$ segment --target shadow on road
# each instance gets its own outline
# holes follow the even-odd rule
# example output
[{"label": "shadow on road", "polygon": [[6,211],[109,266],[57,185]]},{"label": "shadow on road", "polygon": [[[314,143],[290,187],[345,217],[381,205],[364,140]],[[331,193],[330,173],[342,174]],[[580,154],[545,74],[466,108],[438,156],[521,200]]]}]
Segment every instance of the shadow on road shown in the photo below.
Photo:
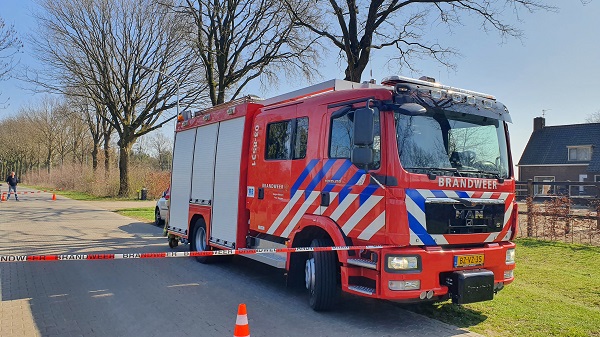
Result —
[{"label": "shadow on road", "polygon": [[[282,271],[240,256],[210,264],[199,264],[192,258],[137,259],[118,260],[31,262],[0,263],[0,287],[2,299],[0,313],[0,335],[60,336],[231,336],[238,304],[246,302],[252,336],[324,336],[335,337],[358,336],[446,336],[473,335],[456,327],[423,317],[390,302],[370,299],[345,294],[337,308],[329,312],[316,312],[310,309],[305,288],[288,288]],[[0,223],[0,255],[164,252],[170,250],[160,228],[149,224],[140,223],[110,212],[80,205],[75,202],[57,207],[40,202],[21,207],[3,205]],[[188,245],[180,245],[175,251],[189,251]]]}]

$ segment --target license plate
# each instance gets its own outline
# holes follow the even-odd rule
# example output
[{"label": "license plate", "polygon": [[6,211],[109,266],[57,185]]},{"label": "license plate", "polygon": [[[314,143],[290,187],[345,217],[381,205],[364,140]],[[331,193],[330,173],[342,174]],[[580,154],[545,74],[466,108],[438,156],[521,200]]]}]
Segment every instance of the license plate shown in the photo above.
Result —
[{"label": "license plate", "polygon": [[454,267],[465,267],[480,266],[484,265],[484,254],[476,254],[472,255],[460,255],[454,256]]}]

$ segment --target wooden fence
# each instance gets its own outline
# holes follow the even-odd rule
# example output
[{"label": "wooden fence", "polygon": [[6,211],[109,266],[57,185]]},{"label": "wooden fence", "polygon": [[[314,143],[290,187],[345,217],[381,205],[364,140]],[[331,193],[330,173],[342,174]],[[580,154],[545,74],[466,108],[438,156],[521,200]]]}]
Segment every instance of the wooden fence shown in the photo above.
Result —
[{"label": "wooden fence", "polygon": [[520,228],[524,221],[526,227],[521,229],[522,236],[585,244],[600,245],[600,201],[599,194],[600,182],[585,182],[553,181],[535,182],[531,180],[524,182],[517,182],[517,199],[526,202],[526,209],[520,209]]}]

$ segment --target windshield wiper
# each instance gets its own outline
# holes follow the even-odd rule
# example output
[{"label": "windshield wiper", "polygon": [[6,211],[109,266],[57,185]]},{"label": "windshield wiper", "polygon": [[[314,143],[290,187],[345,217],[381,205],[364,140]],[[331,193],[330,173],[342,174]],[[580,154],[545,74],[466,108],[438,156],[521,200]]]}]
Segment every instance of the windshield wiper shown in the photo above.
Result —
[{"label": "windshield wiper", "polygon": [[430,175],[429,179],[435,179],[436,174],[434,174],[435,171],[448,172],[453,173],[453,175],[461,176],[461,175],[458,169],[454,168],[448,168],[428,167],[404,167],[405,170],[412,170],[423,171]]},{"label": "windshield wiper", "polygon": [[499,172],[493,172],[480,170],[472,169],[465,169],[467,170],[461,169],[460,172],[467,173],[474,173],[479,174],[490,175],[495,178],[500,179],[502,179]]}]

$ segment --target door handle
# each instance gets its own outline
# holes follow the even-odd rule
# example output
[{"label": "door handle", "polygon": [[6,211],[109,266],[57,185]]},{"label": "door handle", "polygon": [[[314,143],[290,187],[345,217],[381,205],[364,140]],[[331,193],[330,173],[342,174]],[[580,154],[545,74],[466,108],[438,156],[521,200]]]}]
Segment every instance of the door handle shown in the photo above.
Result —
[{"label": "door handle", "polygon": [[264,199],[264,188],[260,187],[262,188],[258,188],[258,199],[262,199],[260,200]]},{"label": "door handle", "polygon": [[321,201],[320,206],[329,206],[330,204],[330,193],[328,192],[321,192]]}]

